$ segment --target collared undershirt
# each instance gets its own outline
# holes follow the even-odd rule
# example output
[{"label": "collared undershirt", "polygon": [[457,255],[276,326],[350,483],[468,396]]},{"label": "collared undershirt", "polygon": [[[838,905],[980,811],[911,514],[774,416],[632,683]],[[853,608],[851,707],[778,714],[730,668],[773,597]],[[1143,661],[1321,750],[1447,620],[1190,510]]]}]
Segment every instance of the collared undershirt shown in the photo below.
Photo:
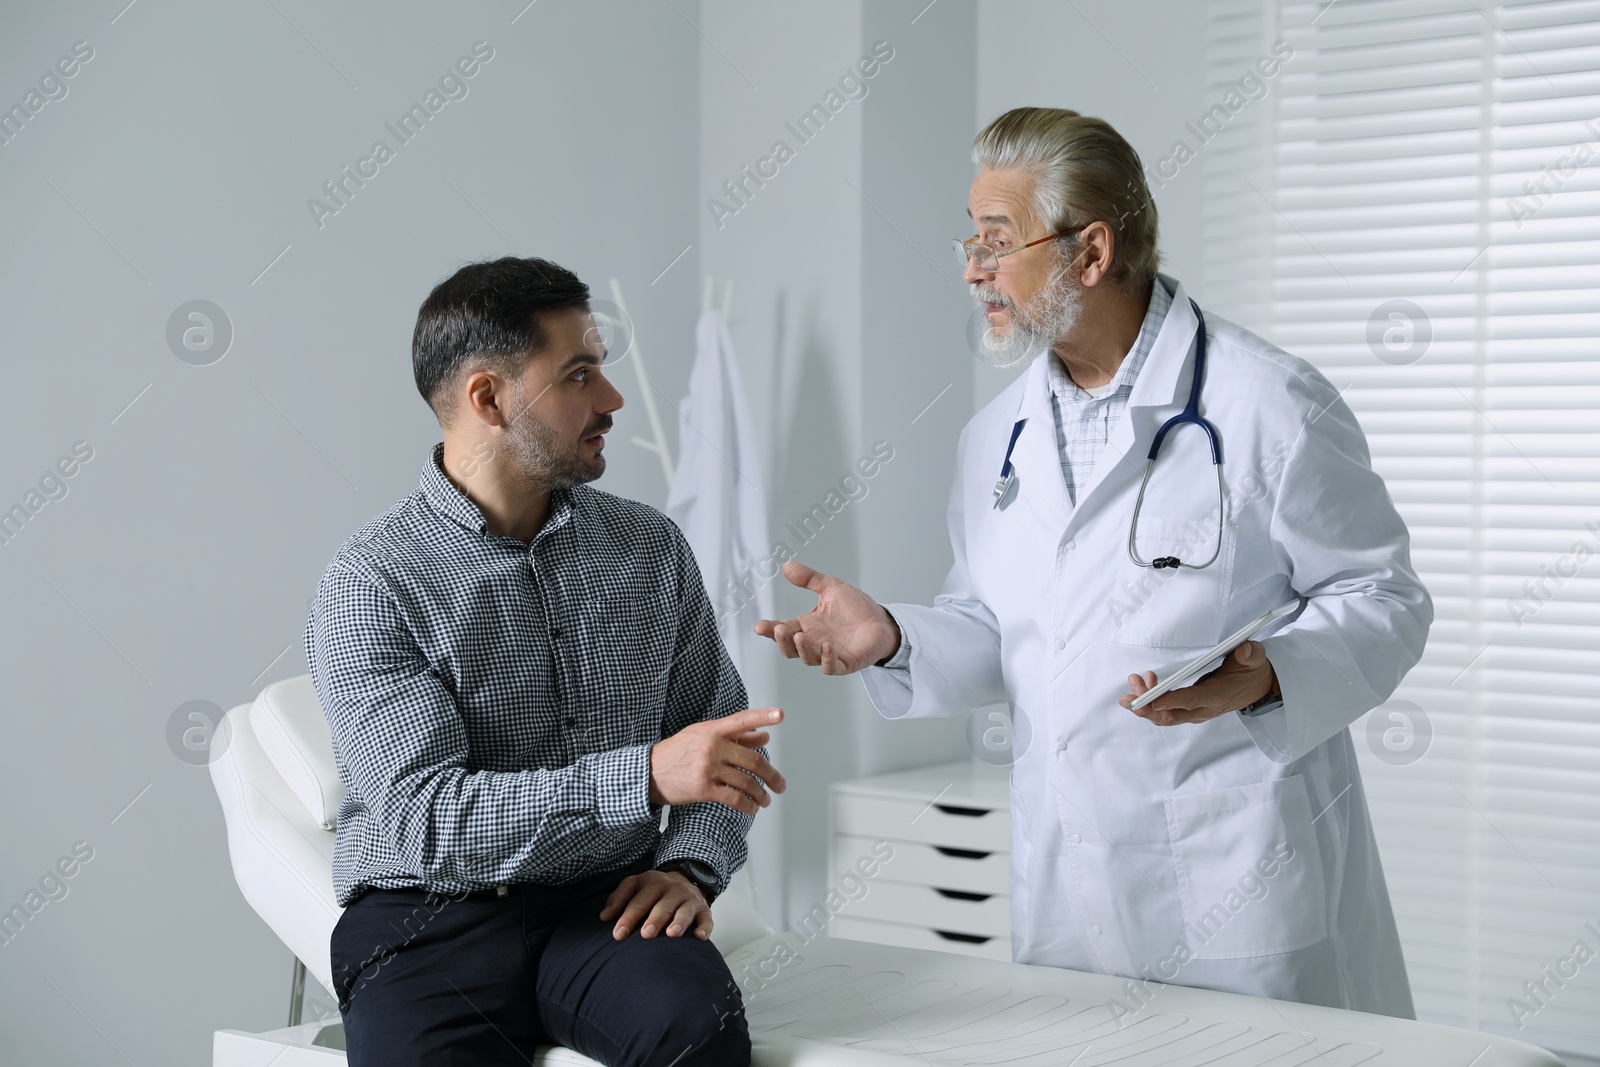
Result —
[{"label": "collared undershirt", "polygon": [[1092,391],[1083,389],[1073,382],[1060,359],[1053,355],[1047,356],[1047,375],[1050,388],[1058,451],[1069,500],[1076,508],[1079,492],[1088,481],[1111,433],[1126,410],[1135,380],[1153,346],[1171,303],[1171,295],[1158,280],[1152,283],[1149,305],[1134,345],[1107,384]]}]

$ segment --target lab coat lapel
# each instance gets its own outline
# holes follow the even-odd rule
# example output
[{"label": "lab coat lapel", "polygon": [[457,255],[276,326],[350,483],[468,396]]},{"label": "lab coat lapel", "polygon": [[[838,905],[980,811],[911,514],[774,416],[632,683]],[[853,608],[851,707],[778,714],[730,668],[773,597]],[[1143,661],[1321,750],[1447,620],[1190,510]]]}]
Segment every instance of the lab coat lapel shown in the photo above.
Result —
[{"label": "lab coat lapel", "polygon": [[1030,509],[1053,534],[1064,530],[1072,512],[1061,464],[1049,387],[1046,361],[1055,357],[1047,352],[1034,360],[1028,371],[1024,394],[1016,417],[1028,419],[1011,454],[1018,482],[1012,493],[1010,508],[1020,504]]},{"label": "lab coat lapel", "polygon": [[1119,419],[1078,500],[1078,514],[1085,514],[1083,505],[1100,493],[1102,486],[1119,484],[1123,479],[1111,479],[1112,473],[1126,469],[1141,470],[1154,435],[1161,422],[1181,408],[1187,398],[1187,386],[1192,373],[1192,349],[1198,322],[1181,285],[1163,274],[1161,278],[1173,292],[1172,302],[1146,360],[1134,382],[1126,413]]}]

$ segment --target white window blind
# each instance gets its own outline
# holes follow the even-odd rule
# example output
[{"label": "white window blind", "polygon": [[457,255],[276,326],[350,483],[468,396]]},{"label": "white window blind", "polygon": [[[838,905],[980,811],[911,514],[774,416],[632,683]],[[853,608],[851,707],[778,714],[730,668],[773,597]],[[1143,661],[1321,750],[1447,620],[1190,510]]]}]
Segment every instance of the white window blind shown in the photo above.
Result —
[{"label": "white window blind", "polygon": [[[1435,600],[1437,616],[1425,656],[1392,701],[1353,727],[1420,1017],[1517,1037],[1563,1052],[1600,1057],[1600,1],[1496,2],[1460,0],[1212,0],[1204,107],[1219,103],[1204,144],[1206,261],[1201,284],[1210,307],[1320,367],[1354,409],[1411,534],[1413,558]],[[1295,50],[1259,93],[1239,80],[1281,40]]]}]

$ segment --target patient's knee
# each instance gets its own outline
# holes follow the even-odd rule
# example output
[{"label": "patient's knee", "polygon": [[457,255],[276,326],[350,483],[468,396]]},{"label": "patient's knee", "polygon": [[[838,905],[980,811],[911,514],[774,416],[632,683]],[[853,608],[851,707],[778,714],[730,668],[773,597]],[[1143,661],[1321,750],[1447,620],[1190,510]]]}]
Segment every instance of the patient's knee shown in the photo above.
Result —
[{"label": "patient's knee", "polygon": [[689,1038],[676,1044],[684,1050],[679,1059],[673,1061],[676,1067],[748,1067],[751,1063],[751,1043],[747,1032],[742,1028],[725,1027],[720,1029],[714,1027],[701,1035],[699,1041]]},{"label": "patient's knee", "polygon": [[676,998],[690,1003],[680,1005],[670,1024],[664,1051],[679,1058],[672,1061],[678,1067],[748,1067],[751,1060],[751,1045],[742,1001],[737,985],[730,976],[726,980],[726,985],[707,1001],[703,995]]}]

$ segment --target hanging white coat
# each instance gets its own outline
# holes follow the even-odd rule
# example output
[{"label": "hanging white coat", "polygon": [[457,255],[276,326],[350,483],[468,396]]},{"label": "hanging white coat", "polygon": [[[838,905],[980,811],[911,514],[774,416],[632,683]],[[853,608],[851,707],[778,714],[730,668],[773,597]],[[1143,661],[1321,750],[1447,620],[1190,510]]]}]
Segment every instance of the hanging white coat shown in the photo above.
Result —
[{"label": "hanging white coat", "polygon": [[[1129,523],[1152,436],[1189,396],[1197,320],[1182,287],[1163,275],[1173,303],[1105,450],[1072,507],[1061,472],[1043,354],[961,434],[948,522],[955,563],[934,606],[888,604],[911,648],[909,671],[869,667],[862,676],[877,710],[891,718],[966,714],[982,704],[1010,703],[1017,749],[1012,775],[1011,900],[1014,960],[1130,977],[1128,1008],[1136,1009],[1163,981],[1414,1018],[1404,964],[1348,726],[1388,697],[1421,655],[1433,608],[1409,561],[1409,540],[1351,411],[1317,370],[1234,325],[1207,314],[1208,356],[1200,409],[1220,431],[1225,492],[1221,552],[1211,567],[1156,572],[1129,561]],[[1297,594],[1308,599],[1301,613],[1260,639],[1281,683],[1283,706],[1250,719],[1230,712],[1200,725],[1158,726],[1118,706],[1131,672],[1164,675],[1250,620]],[[1181,426],[1163,445],[1139,520],[1139,555],[1205,559],[1217,533],[1217,486],[1202,432]],[[998,510],[992,497],[1013,423],[1028,419],[1011,455],[1018,482]]]}]

